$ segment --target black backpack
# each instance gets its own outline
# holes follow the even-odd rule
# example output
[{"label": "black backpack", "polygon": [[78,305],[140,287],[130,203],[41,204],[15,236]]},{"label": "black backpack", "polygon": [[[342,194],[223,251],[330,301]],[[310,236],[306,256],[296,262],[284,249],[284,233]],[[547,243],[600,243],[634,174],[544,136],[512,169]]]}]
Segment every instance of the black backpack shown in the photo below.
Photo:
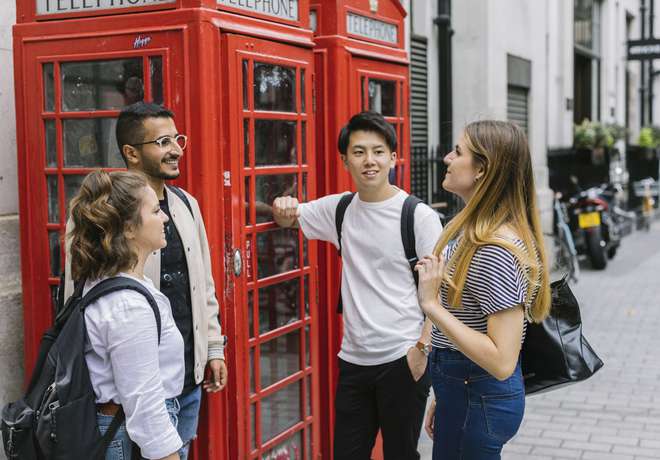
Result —
[{"label": "black backpack", "polygon": [[2,408],[1,428],[5,453],[8,459],[33,460],[103,459],[108,446],[125,417],[122,409],[118,411],[105,435],[101,436],[97,423],[96,397],[91,382],[84,354],[88,340],[84,316],[85,307],[105,295],[115,291],[130,289],[141,293],[148,301],[154,313],[160,342],[161,330],[161,317],[155,300],[146,287],[131,278],[118,276],[104,280],[92,288],[85,296],[81,296],[83,283],[78,283],[74,293],[58,312],[53,326],[44,333],[30,381],[24,397]]},{"label": "black backpack", "polygon": [[[414,217],[416,206],[423,201],[414,195],[408,195],[403,204],[401,215],[401,236],[406,258],[410,266],[415,283],[418,286],[418,273],[413,269],[418,261],[415,244]],[[349,193],[342,196],[337,206],[336,210],[335,221],[339,247],[339,254],[341,258],[341,249],[342,227],[345,213],[348,206],[356,193]],[[343,309],[342,299],[340,292],[337,309],[338,313],[342,313]]]}]

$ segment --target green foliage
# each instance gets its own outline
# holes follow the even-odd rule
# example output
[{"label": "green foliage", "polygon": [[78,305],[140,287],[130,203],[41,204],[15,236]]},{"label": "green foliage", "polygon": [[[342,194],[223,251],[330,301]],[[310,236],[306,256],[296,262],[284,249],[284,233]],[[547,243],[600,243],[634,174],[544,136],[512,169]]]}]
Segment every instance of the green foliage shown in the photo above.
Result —
[{"label": "green foliage", "polygon": [[615,123],[606,124],[607,129],[612,136],[614,140],[614,142],[625,139],[627,134],[627,129],[623,126]]},{"label": "green foliage", "polygon": [[595,133],[593,127],[588,119],[584,119],[582,123],[574,126],[574,147],[584,149],[593,149],[595,142]]},{"label": "green foliage", "polygon": [[585,119],[580,124],[574,126],[574,147],[580,149],[591,149],[607,147],[608,148],[612,147],[616,141],[625,137],[625,128],[619,125],[613,124],[604,125],[598,122]]},{"label": "green foliage", "polygon": [[655,148],[660,146],[660,127],[656,126],[644,126],[640,131],[638,139],[638,146],[645,148]]}]

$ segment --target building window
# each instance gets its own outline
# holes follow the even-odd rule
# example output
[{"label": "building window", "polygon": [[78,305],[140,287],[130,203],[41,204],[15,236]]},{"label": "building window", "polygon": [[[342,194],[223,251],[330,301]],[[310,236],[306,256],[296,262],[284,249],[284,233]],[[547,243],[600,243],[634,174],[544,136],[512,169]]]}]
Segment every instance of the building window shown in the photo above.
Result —
[{"label": "building window", "polygon": [[586,118],[592,120],[600,119],[600,65],[601,9],[599,0],[574,0],[574,31],[575,41],[574,46],[575,50],[574,55],[574,122],[579,123]]},{"label": "building window", "polygon": [[517,124],[528,134],[529,118],[529,94],[531,86],[531,61],[515,56],[507,55],[507,80],[508,84],[507,91],[507,116],[508,120]]},{"label": "building window", "polygon": [[507,95],[507,116],[508,120],[517,124],[524,130],[527,135],[528,131],[528,89],[515,86],[509,84]]},{"label": "building window", "polygon": [[413,147],[426,147],[428,144],[428,68],[427,51],[428,47],[426,38],[420,37],[412,37],[411,42],[411,103],[410,107],[411,113],[411,138]]}]

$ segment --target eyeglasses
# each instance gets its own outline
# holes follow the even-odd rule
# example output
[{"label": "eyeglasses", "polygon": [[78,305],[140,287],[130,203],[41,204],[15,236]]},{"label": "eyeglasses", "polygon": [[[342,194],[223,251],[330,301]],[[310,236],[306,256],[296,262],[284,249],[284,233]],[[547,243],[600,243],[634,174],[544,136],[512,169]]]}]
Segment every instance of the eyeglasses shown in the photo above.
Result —
[{"label": "eyeglasses", "polygon": [[151,144],[155,144],[161,149],[167,149],[171,147],[173,143],[176,143],[183,151],[186,147],[187,143],[187,136],[182,134],[178,134],[173,137],[168,135],[160,137],[152,141],[145,142],[141,143],[134,143],[129,145],[136,146]]}]

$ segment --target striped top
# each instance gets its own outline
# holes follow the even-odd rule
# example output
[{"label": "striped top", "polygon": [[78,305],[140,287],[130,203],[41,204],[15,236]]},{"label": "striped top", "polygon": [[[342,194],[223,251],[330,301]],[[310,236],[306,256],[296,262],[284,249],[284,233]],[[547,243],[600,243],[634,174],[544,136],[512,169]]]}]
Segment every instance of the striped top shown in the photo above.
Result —
[{"label": "striped top", "polygon": [[[529,306],[530,302],[526,302],[528,282],[522,269],[514,255],[509,250],[497,245],[484,245],[477,249],[471,261],[466,281],[464,285],[462,299],[462,308],[452,308],[448,306],[448,287],[443,283],[440,294],[441,305],[466,325],[475,330],[483,333],[487,333],[487,316],[496,312],[521,305]],[[456,350],[456,346],[434,325],[432,331],[432,346],[440,348],[448,348]],[[453,240],[443,251],[444,260],[448,260],[453,254],[457,247],[457,240]],[[513,242],[517,247],[524,248],[524,244],[522,240],[516,238]],[[527,321],[525,320],[523,329],[522,340],[525,336]]]}]

